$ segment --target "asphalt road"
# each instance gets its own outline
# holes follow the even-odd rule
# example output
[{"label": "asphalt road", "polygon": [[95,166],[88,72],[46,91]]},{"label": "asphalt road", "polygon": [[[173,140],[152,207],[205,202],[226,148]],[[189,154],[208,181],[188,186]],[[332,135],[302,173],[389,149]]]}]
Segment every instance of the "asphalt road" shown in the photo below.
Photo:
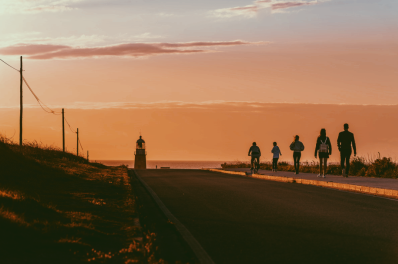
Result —
[{"label": "asphalt road", "polygon": [[290,183],[282,183],[198,170],[137,170],[138,174],[157,194],[167,207],[193,235],[216,263],[394,263],[398,263],[398,201],[312,186]]}]

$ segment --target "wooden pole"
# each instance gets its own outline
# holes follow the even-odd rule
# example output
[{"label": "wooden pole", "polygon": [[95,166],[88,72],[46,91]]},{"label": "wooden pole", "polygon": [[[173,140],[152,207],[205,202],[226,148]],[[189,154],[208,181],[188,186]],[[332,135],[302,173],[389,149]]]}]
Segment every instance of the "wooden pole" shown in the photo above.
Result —
[{"label": "wooden pole", "polygon": [[21,55],[20,60],[20,130],[19,141],[21,147],[23,143],[23,58]]},{"label": "wooden pole", "polygon": [[87,162],[89,162],[89,151],[87,151]]},{"label": "wooden pole", "polygon": [[79,156],[79,130],[77,127],[77,156]]},{"label": "wooden pole", "polygon": [[63,142],[63,152],[65,152],[65,133],[64,118],[64,108],[62,108],[62,126]]}]

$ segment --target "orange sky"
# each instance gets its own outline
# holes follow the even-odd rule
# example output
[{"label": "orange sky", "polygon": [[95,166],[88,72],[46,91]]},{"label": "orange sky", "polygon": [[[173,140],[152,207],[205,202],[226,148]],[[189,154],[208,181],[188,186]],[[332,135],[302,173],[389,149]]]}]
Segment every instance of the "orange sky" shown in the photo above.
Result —
[{"label": "orange sky", "polygon": [[[164,100],[194,102],[213,100],[306,103],[383,104],[396,104],[398,96],[396,73],[398,69],[398,54],[394,45],[382,45],[364,44],[360,47],[354,44],[319,44],[273,44],[236,48],[225,48],[216,53],[185,55],[167,55],[142,59],[107,58],[84,60],[25,60],[25,77],[40,98],[49,105],[66,107],[76,102],[155,102]],[[1,106],[17,106],[19,101],[19,74],[1,64],[2,73],[0,79],[2,89]],[[35,104],[34,98],[27,93],[25,103]],[[9,60],[14,65],[18,65],[17,61]]]},{"label": "orange sky", "polygon": [[[271,160],[272,141],[277,141],[283,154],[282,160],[291,160],[291,152],[288,147],[294,135],[299,134],[306,148],[303,154],[303,159],[312,160],[316,138],[321,128],[325,127],[334,147],[331,160],[337,160],[339,156],[335,143],[344,123],[348,122],[357,139],[358,155],[365,156],[371,155],[376,156],[378,151],[384,156],[398,157],[398,125],[398,106],[368,106],[289,104],[239,103],[212,102],[190,104],[182,103],[133,104],[129,103],[117,105],[118,109],[94,109],[86,110],[80,109],[66,110],[68,120],[73,120],[73,125],[79,127],[83,148],[90,150],[91,159],[111,159],[132,160],[136,141],[140,131],[147,143],[148,160],[201,160],[248,161],[247,152],[252,142],[256,140],[263,153],[263,158]],[[61,146],[61,117],[49,115],[38,109],[25,109],[25,139]],[[4,133],[17,139],[18,110],[4,110],[0,111],[0,131]],[[75,151],[75,135],[67,131],[67,150]]]},{"label": "orange sky", "polygon": [[[301,134],[307,147],[304,159],[311,159],[316,135],[323,126],[327,129],[334,141],[344,122],[349,122],[358,136],[359,154],[364,155],[380,152],[384,155],[396,156],[397,106],[375,106],[376,105],[394,105],[398,96],[396,72],[398,68],[398,59],[393,47],[386,45],[383,50],[370,45],[355,50],[355,45],[328,44],[296,45],[280,45],[268,44],[247,49],[225,48],[223,52],[195,55],[183,55],[163,56],[132,60],[115,58],[85,60],[25,61],[25,77],[42,101],[59,111],[61,106],[67,109],[67,118],[74,128],[79,127],[84,148],[90,150],[90,157],[94,159],[133,159],[134,143],[141,131],[148,144],[149,160],[246,160],[246,152],[252,141],[257,141],[266,152],[274,140],[280,142],[282,153],[289,153],[287,146],[294,134]],[[36,102],[25,85],[24,139],[61,146],[60,118],[29,106],[37,106]],[[0,76],[2,95],[1,100],[0,133],[18,136],[19,73],[2,67],[7,73]],[[68,149],[75,151],[74,135],[68,133]],[[200,104],[210,101],[214,103],[205,108],[191,108],[189,103]],[[279,103],[269,108],[268,103]],[[336,151],[331,159],[337,160]],[[252,107],[258,102],[262,107]],[[282,158],[290,158],[290,153]],[[382,130],[380,137],[375,137]],[[213,104],[219,100],[224,102]]]}]

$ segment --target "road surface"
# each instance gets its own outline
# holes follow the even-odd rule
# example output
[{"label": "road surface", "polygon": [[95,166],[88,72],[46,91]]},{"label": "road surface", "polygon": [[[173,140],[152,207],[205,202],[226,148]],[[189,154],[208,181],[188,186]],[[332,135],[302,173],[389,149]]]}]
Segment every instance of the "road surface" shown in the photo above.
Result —
[{"label": "road surface", "polygon": [[216,263],[394,263],[398,263],[398,201],[312,186],[290,183],[283,183],[199,170],[138,170],[137,173],[156,193],[170,211],[193,235]]}]

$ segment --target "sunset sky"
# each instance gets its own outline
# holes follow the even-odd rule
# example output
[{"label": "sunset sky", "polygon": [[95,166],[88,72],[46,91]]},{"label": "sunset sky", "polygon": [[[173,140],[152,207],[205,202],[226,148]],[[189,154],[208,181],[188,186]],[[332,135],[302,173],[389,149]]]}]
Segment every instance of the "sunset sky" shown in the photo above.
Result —
[{"label": "sunset sky", "polygon": [[[301,134],[307,147],[305,159],[311,159],[316,137],[323,126],[329,131],[333,143],[344,122],[349,122],[361,145],[359,153],[363,155],[374,154],[380,151],[385,155],[398,156],[398,117],[398,0],[315,0],[311,1],[243,0],[170,0],[166,1],[116,0],[0,0],[0,59],[19,69],[19,55],[24,57],[24,76],[38,97],[46,104],[57,111],[65,107],[67,118],[73,129],[79,127],[84,148],[90,150],[92,159],[133,159],[134,143],[141,132],[148,145],[148,160],[247,160],[247,151],[252,141],[257,141],[268,154],[273,140],[281,142],[286,153],[285,160],[291,159],[287,145],[295,134]],[[60,117],[43,112],[24,84],[25,122],[25,140],[37,140],[50,145],[61,146]],[[0,61],[0,133],[18,138],[19,73]],[[74,135],[70,132],[67,136],[68,150],[75,151]],[[338,156],[336,151],[332,157],[337,160]]]}]

